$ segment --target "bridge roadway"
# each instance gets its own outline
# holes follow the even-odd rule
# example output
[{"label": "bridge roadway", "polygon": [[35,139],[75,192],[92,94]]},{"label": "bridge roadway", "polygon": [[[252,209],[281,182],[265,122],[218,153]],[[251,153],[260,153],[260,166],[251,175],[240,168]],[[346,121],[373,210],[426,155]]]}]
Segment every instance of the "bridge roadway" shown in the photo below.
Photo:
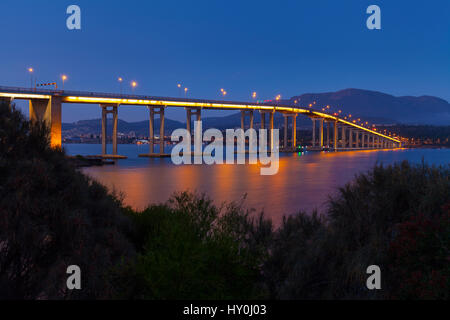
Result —
[{"label": "bridge roadway", "polygon": [[[337,151],[342,150],[359,150],[389,148],[401,148],[400,138],[389,136],[339,117],[330,113],[288,105],[276,104],[193,99],[106,93],[12,87],[0,86],[0,99],[9,102],[16,100],[28,100],[30,107],[30,120],[35,121],[44,121],[50,126],[52,147],[60,147],[62,143],[61,132],[62,103],[89,104],[100,105],[102,112],[102,156],[106,158],[122,158],[118,155],[117,142],[118,107],[128,105],[148,107],[150,113],[149,130],[149,153],[141,156],[158,157],[167,156],[164,152],[164,109],[170,107],[185,108],[187,113],[187,128],[191,133],[191,118],[195,115],[197,120],[201,120],[201,110],[241,110],[241,126],[244,130],[245,120],[248,116],[250,121],[249,127],[254,128],[254,112],[258,110],[261,114],[261,128],[273,129],[274,112],[283,113],[284,119],[284,138],[288,136],[289,119],[291,119],[291,143],[285,138],[281,151],[291,152],[295,151],[297,146],[296,127],[296,117],[300,114],[307,116],[313,121],[312,144],[311,150],[318,150],[329,149]],[[106,151],[107,116],[110,112],[113,116],[113,153],[109,156]],[[156,114],[160,115],[160,130],[159,139],[155,138],[154,122]],[[159,153],[154,153],[154,146],[158,142],[160,146]],[[271,133],[269,135],[269,144],[273,146]],[[324,132],[324,124],[327,128],[326,142]],[[266,125],[266,114],[268,118],[268,125]]]}]

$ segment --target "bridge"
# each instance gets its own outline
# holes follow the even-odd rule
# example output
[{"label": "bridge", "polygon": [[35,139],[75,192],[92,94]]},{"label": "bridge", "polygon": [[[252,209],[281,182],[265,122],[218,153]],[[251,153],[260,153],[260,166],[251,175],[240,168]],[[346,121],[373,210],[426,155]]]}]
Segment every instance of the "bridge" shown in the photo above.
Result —
[{"label": "bridge", "polygon": [[[10,103],[15,100],[29,100],[30,121],[45,121],[50,129],[52,147],[60,147],[62,143],[61,131],[62,123],[62,103],[99,105],[102,111],[102,156],[106,158],[122,158],[118,153],[117,143],[118,121],[118,110],[120,106],[130,105],[147,107],[150,113],[149,128],[149,153],[141,156],[156,157],[164,156],[164,133],[165,109],[169,107],[185,108],[187,116],[187,130],[191,133],[191,120],[193,115],[200,121],[202,110],[241,110],[241,128],[244,129],[246,119],[249,118],[249,127],[254,128],[254,112],[261,112],[261,128],[274,129],[274,114],[278,112],[284,115],[284,144],[279,151],[294,152],[297,148],[297,140],[296,119],[299,114],[310,118],[313,124],[312,139],[312,147],[307,150],[321,150],[327,149],[336,151],[347,150],[358,150],[396,148],[402,147],[400,138],[383,134],[375,129],[353,122],[332,113],[303,108],[291,105],[212,100],[163,97],[121,94],[44,89],[9,87],[0,86],[0,99]],[[113,130],[112,139],[113,149],[112,154],[107,155],[107,114],[113,114]],[[155,115],[159,115],[160,127],[159,138],[156,138],[154,125]],[[289,119],[291,121],[292,137],[289,145],[287,140]],[[159,152],[155,154],[154,149],[155,143],[160,145]],[[269,141],[273,147],[271,131],[269,131]]]}]

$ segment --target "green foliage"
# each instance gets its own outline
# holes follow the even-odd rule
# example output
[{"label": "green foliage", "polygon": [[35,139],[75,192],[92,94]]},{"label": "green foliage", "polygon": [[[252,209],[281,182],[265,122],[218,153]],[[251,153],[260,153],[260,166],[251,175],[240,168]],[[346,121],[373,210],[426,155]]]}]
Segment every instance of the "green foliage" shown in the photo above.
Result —
[{"label": "green foliage", "polygon": [[[275,298],[290,299],[363,299],[388,298],[395,289],[397,282],[388,280],[395,277],[391,261],[388,253],[391,241],[395,240],[398,233],[398,225],[421,213],[430,218],[443,216],[443,205],[450,202],[450,190],[449,167],[429,167],[423,164],[416,166],[404,162],[390,167],[376,166],[370,173],[358,175],[353,182],[340,189],[339,195],[329,200],[329,208],[321,222],[316,216],[298,215],[286,220],[280,229],[275,234],[271,257],[266,264],[269,268],[266,276],[271,285],[271,296]],[[368,291],[365,286],[367,277],[366,268],[374,263],[383,269],[383,290]]]},{"label": "green foliage", "polygon": [[218,209],[206,196],[185,192],[174,195],[165,205],[154,205],[137,214],[128,208],[128,215],[134,220],[137,229],[133,240],[139,251],[137,259],[129,265],[124,273],[116,275],[118,290],[131,298],[158,299],[238,299],[259,298],[265,296],[260,286],[260,274],[259,267],[263,260],[268,239],[272,232],[272,225],[261,217],[257,220],[250,219],[248,213],[235,203]]},{"label": "green foliage", "polygon": [[[105,276],[105,271],[115,266],[124,258],[130,257],[133,253],[133,247],[123,234],[130,228],[129,221],[121,214],[119,201],[107,192],[105,188],[80,173],[67,162],[63,151],[49,148],[48,129],[42,124],[31,124],[16,110],[10,111],[8,105],[0,105],[0,299],[67,299],[108,298],[113,290]],[[66,268],[71,265],[79,265],[82,271],[82,290],[68,291],[66,285]]]}]

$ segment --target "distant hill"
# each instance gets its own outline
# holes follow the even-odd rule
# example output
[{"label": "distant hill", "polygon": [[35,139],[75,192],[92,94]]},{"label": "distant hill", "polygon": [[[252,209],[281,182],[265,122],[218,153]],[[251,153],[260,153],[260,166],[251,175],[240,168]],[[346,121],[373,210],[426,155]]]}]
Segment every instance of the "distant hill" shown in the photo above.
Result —
[{"label": "distant hill", "polygon": [[330,105],[331,110],[341,110],[345,113],[366,119],[372,123],[385,124],[389,122],[408,124],[450,125],[450,104],[445,100],[435,97],[429,96],[413,97],[409,96],[397,97],[387,94],[379,92],[357,89],[346,89],[337,92],[321,93],[317,94],[311,93],[293,97],[285,102],[294,103],[295,100],[299,101],[301,106],[307,106],[315,101],[317,106],[325,106]]},{"label": "distant hill", "polygon": [[[336,92],[322,93],[311,93],[295,96],[288,100],[284,100],[280,103],[293,104],[297,100],[302,108],[316,101],[315,108],[320,108],[329,105],[332,111],[342,110],[342,112],[375,124],[408,124],[431,125],[450,125],[450,104],[442,99],[430,96],[413,97],[409,96],[397,97],[379,92],[356,89],[347,89]],[[81,134],[101,135],[101,119],[79,121],[75,123],[63,123],[63,136],[77,136]],[[203,117],[203,129],[212,128],[224,129],[240,127],[240,112],[228,116],[220,117]],[[148,121],[130,122],[119,120],[119,132],[127,134],[133,132],[138,136],[147,136],[149,129]],[[184,123],[166,118],[165,125],[167,132],[187,126]],[[311,121],[306,117],[299,116],[297,122],[299,128],[311,126]],[[274,120],[274,126],[279,129],[283,123],[283,115],[276,113]],[[256,112],[254,118],[255,123],[260,123],[260,113]],[[159,121],[155,120],[155,127],[159,131]],[[109,118],[108,123],[109,129],[113,124]]]}]

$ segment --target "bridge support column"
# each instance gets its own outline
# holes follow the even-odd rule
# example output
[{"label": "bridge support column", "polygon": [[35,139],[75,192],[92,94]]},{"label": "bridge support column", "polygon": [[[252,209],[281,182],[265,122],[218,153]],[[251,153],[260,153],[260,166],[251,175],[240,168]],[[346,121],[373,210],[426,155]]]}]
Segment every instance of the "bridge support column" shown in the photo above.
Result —
[{"label": "bridge support column", "polygon": [[[296,140],[296,122],[297,114],[295,113],[285,113],[284,115],[283,113],[284,121],[284,151],[287,152],[296,152],[297,141]],[[289,148],[288,143],[288,132],[289,118],[293,119],[292,120],[292,124],[291,129],[292,130],[291,135],[291,145]]]},{"label": "bridge support column", "polygon": [[187,116],[187,130],[191,135],[192,138],[192,131],[191,126],[192,116],[195,115],[196,117],[196,121],[201,121],[201,109],[199,108],[186,108]]},{"label": "bridge support column", "polygon": [[242,110],[241,113],[241,129],[245,131],[245,118],[248,114],[250,120],[249,127],[251,129],[253,129],[254,125],[254,114],[253,110]]},{"label": "bridge support column", "polygon": [[113,145],[113,155],[115,155],[115,157],[118,153],[117,139],[118,129],[118,108],[119,107],[115,106],[113,108],[113,135],[112,139]]},{"label": "bridge support column", "polygon": [[6,103],[9,107],[11,111],[11,107],[14,99],[11,97],[12,98],[6,97],[0,97],[0,103]]},{"label": "bridge support column", "polygon": [[274,120],[274,111],[273,111],[269,113],[269,127],[270,125],[269,132],[269,136],[270,142],[269,140],[270,150],[273,150],[274,146],[273,138]]},{"label": "bridge support column", "polygon": [[[150,116],[149,123],[149,154],[140,154],[139,157],[161,158],[162,157],[170,157],[170,154],[166,154],[164,151],[164,146],[165,124],[165,107],[160,107],[148,106]],[[160,116],[160,120],[159,139],[155,139],[155,135],[154,120],[155,114]],[[154,148],[155,142],[159,142],[159,153],[155,153]],[[190,126],[190,121],[188,121],[188,129]]]},{"label": "bridge support column", "polygon": [[333,145],[334,151],[337,151],[338,149],[338,125],[337,121],[335,121],[333,126],[334,130],[333,137]]},{"label": "bridge support column", "polygon": [[62,119],[61,121],[62,107],[62,101],[61,97],[53,97],[49,99],[31,99],[29,103],[29,108],[30,120],[33,122],[45,122],[50,130],[50,140],[52,148],[61,148],[62,142],[61,131]]},{"label": "bridge support column", "polygon": [[330,146],[330,121],[327,121],[326,125],[327,127],[327,142],[326,144],[328,149]]},{"label": "bridge support column", "polygon": [[265,123],[266,118],[265,115],[268,114],[269,114],[269,118],[268,131],[268,137],[269,141],[268,146],[270,149],[271,150],[273,150],[273,137],[274,119],[274,115],[275,111],[273,110],[262,110],[260,111],[261,115],[261,129],[265,129],[266,128]]},{"label": "bridge support column", "polygon": [[352,128],[349,128],[349,148],[352,149],[353,147],[353,132]]},{"label": "bridge support column", "polygon": [[260,111],[261,121],[260,127],[261,129],[265,129],[266,126],[265,125],[266,119],[265,114],[267,114],[263,111]]},{"label": "bridge support column", "polygon": [[288,146],[288,116],[284,115],[284,149],[286,150]]},{"label": "bridge support column", "polygon": [[346,138],[346,130],[345,125],[342,125],[341,132],[342,130],[341,135],[341,146],[342,148],[346,148],[347,143]]},{"label": "bridge support column", "polygon": [[310,119],[312,120],[312,147],[315,147],[316,143],[316,119],[314,118]]},{"label": "bridge support column", "polygon": [[324,135],[324,129],[323,127],[324,123],[324,119],[320,119],[319,121],[320,125],[320,129],[318,130],[320,130],[319,134],[320,138],[319,144],[321,149],[323,149]]},{"label": "bridge support column", "polygon": [[[99,105],[102,109],[102,157],[106,158],[121,159],[127,158],[126,157],[118,155],[118,142],[117,138],[118,130],[118,105]],[[107,115],[112,113],[113,117],[112,121],[113,127],[112,138],[113,150],[112,155],[107,155]]]}]

